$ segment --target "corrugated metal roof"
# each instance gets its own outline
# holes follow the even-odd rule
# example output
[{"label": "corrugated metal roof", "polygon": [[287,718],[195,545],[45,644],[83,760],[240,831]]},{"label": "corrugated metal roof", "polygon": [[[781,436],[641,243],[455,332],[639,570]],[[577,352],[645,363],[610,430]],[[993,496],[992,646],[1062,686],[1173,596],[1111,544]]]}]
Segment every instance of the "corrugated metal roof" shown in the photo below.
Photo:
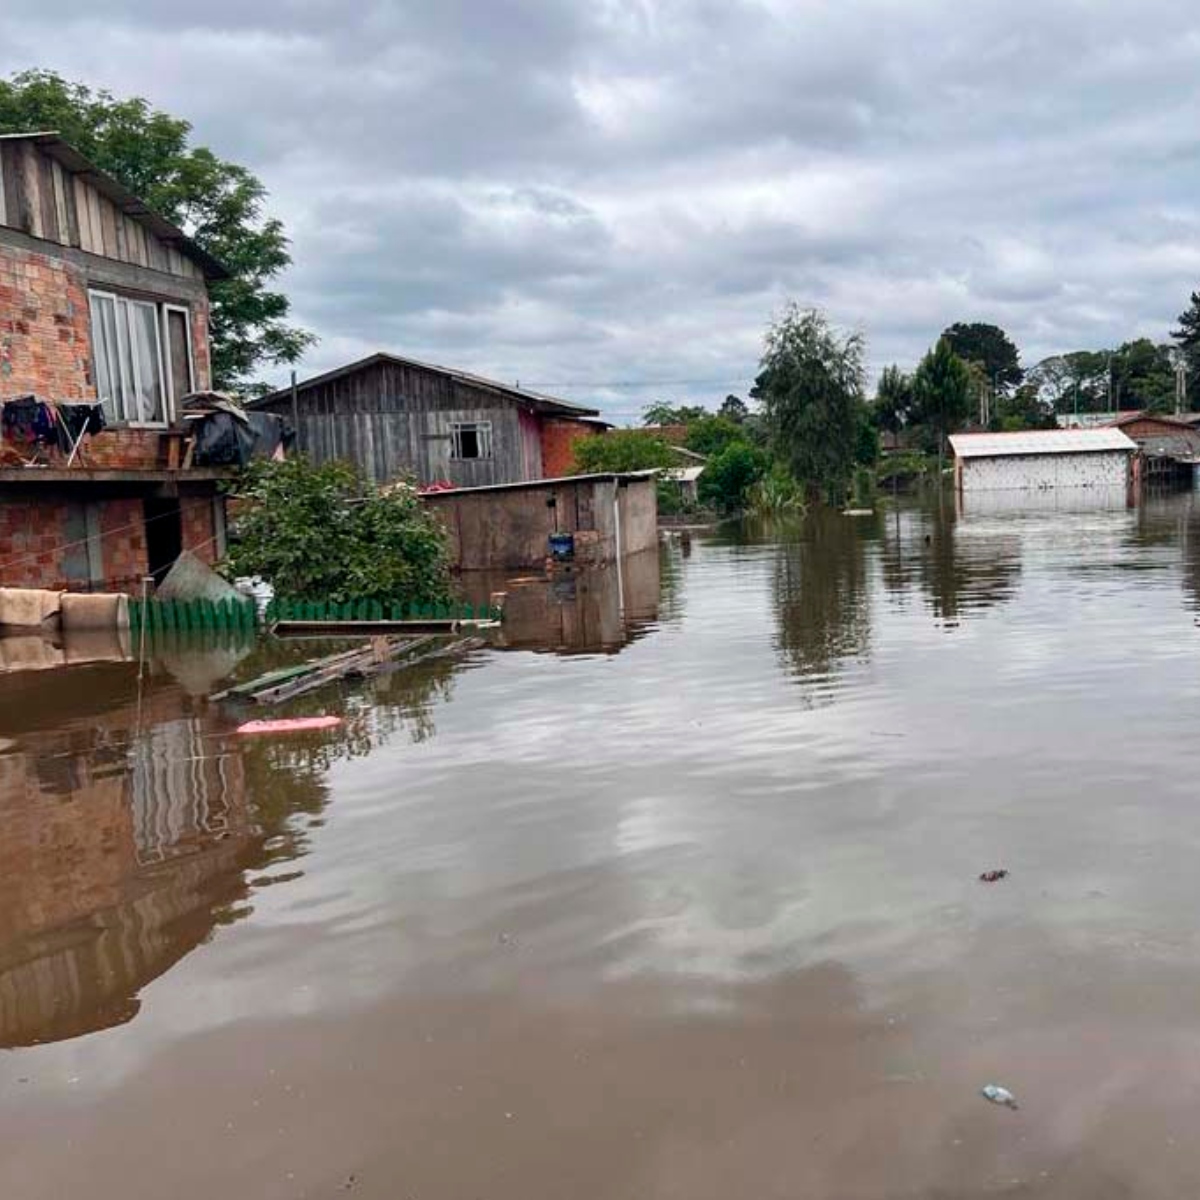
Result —
[{"label": "corrugated metal roof", "polygon": [[1084,429],[1027,431],[1016,433],[953,434],[949,440],[956,456],[960,458],[969,458],[1124,451],[1132,453],[1137,448],[1134,442],[1117,427]]}]

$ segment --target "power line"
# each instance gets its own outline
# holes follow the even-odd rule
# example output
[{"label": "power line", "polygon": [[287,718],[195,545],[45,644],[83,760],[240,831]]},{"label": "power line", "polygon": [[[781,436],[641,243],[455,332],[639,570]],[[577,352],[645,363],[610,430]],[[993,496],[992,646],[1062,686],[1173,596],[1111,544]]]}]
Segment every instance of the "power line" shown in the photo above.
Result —
[{"label": "power line", "polygon": [[734,381],[726,378],[722,379],[626,380],[622,381],[583,381],[548,383],[537,383],[534,390],[585,388],[642,388],[688,386],[745,387],[746,379]]}]

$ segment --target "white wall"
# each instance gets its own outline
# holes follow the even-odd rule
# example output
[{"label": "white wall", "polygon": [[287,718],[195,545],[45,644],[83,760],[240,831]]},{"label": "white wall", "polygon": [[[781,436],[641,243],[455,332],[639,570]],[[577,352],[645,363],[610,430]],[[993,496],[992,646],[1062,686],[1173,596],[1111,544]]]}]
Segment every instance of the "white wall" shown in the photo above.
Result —
[{"label": "white wall", "polygon": [[1129,456],[1127,451],[1117,451],[969,458],[961,461],[961,484],[963,491],[1008,490],[1033,490],[1055,488],[1117,488],[1126,486]]}]

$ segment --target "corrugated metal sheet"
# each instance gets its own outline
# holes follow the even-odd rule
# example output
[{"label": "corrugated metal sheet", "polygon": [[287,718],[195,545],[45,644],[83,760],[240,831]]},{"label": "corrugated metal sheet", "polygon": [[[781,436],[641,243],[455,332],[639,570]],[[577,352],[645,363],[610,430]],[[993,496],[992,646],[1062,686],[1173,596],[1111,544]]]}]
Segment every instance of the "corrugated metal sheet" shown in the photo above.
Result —
[{"label": "corrugated metal sheet", "polygon": [[960,434],[950,436],[949,440],[956,456],[963,459],[1020,456],[1036,456],[1048,454],[1072,454],[1120,451],[1134,452],[1137,448],[1134,442],[1118,428],[1106,428],[1036,431],[1013,433]]}]

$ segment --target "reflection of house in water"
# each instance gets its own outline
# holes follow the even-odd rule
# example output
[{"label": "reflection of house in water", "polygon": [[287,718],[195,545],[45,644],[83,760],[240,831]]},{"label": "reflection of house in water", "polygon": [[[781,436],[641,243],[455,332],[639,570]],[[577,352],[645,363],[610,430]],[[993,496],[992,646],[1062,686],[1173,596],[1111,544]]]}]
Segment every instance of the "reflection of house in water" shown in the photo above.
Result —
[{"label": "reflection of house in water", "polygon": [[657,620],[660,583],[660,557],[657,548],[626,556],[618,563],[547,576],[541,574],[523,577],[465,576],[463,582],[472,599],[483,599],[492,590],[506,592],[504,623],[496,644],[502,648],[570,653],[615,652],[644,633]]},{"label": "reflection of house in water", "polygon": [[0,1045],[13,1046],[66,1038],[129,1020],[138,1010],[138,991],[200,943],[247,893],[243,870],[263,862],[263,843],[273,830],[246,794],[248,752],[219,734],[212,719],[177,686],[159,681],[144,696],[140,716],[145,732],[138,734],[134,664],[20,673],[0,678],[4,701],[0,732],[7,750],[0,755],[0,815],[6,835],[0,845]]}]

